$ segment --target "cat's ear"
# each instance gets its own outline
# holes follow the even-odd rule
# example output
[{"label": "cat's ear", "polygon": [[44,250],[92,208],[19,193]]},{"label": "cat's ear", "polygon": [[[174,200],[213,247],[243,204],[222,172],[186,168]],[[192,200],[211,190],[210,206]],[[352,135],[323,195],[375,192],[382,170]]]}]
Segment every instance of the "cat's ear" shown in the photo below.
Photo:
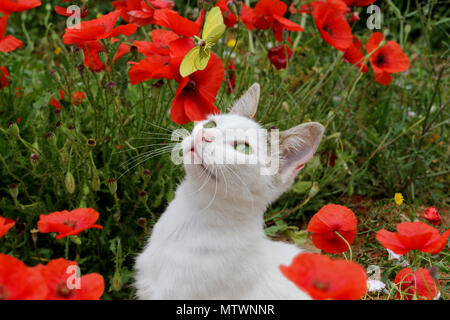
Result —
[{"label": "cat's ear", "polygon": [[309,122],[297,126],[285,131],[280,132],[279,142],[280,140],[280,167],[279,172],[282,182],[285,183],[294,178],[303,167],[313,156],[323,136],[324,128],[320,123],[314,122]]},{"label": "cat's ear", "polygon": [[235,114],[246,117],[250,118],[254,118],[257,110],[260,94],[260,87],[258,83],[254,83],[247,91],[246,93],[242,95],[240,99],[234,104],[229,114]]}]

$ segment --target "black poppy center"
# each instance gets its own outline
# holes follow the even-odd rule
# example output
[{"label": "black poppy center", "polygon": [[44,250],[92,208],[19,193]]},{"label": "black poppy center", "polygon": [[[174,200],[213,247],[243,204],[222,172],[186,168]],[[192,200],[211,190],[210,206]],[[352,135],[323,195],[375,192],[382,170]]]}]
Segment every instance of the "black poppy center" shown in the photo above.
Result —
[{"label": "black poppy center", "polygon": [[186,86],[185,85],[184,91],[190,92],[195,90],[196,86],[196,84],[193,80],[189,80],[189,81]]},{"label": "black poppy center", "polygon": [[385,55],[381,54],[378,54],[377,58],[376,59],[376,63],[379,65],[384,65],[386,63],[386,59]]},{"label": "black poppy center", "polygon": [[323,30],[328,33],[332,36],[333,35],[333,31],[329,25],[330,24],[326,24],[323,26]]}]

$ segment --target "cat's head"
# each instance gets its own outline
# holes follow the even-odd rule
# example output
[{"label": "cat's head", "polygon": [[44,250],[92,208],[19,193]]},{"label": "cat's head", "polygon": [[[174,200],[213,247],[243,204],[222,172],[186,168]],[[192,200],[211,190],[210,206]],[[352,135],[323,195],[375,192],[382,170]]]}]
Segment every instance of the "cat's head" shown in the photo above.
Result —
[{"label": "cat's head", "polygon": [[233,199],[241,201],[249,201],[266,206],[277,198],[291,186],[298,173],[314,154],[323,135],[324,128],[321,124],[314,122],[304,123],[282,132],[265,130],[253,119],[256,113],[260,94],[260,86],[256,82],[248,90],[233,106],[229,114],[213,115],[208,116],[206,120],[196,123],[193,132],[182,141],[183,160],[188,179],[200,192],[211,193],[211,197]]}]

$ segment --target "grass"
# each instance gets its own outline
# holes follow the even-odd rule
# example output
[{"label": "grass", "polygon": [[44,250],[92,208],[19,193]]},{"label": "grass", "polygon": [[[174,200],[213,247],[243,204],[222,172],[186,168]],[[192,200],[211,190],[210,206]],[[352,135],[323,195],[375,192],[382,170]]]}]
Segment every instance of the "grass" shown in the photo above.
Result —
[{"label": "grass", "polygon": [[[61,41],[66,21],[51,10],[58,1],[50,1],[41,7],[22,13],[11,15],[6,32],[24,41],[23,49],[8,54],[0,53],[0,65],[7,66],[11,76],[8,86],[0,91],[0,211],[2,216],[18,219],[17,226],[0,241],[0,252],[14,255],[29,265],[63,256],[79,261],[83,273],[96,271],[103,275],[107,283],[104,299],[130,299],[133,295],[132,281],[134,257],[142,247],[154,223],[173,197],[175,188],[184,176],[182,168],[174,165],[160,147],[170,143],[168,133],[177,127],[167,115],[176,89],[175,82],[151,80],[135,86],[128,83],[128,61],[133,61],[132,54],[124,55],[109,72],[92,73],[84,67],[82,54]],[[229,57],[235,58],[237,80],[235,92],[228,94],[223,84],[215,103],[222,112],[255,81],[261,84],[263,94],[256,119],[268,128],[274,125],[282,130],[309,120],[318,121],[326,126],[325,136],[316,155],[300,174],[294,188],[269,207],[266,214],[267,234],[290,241],[320,207],[328,203],[343,204],[355,210],[359,226],[353,257],[364,266],[375,264],[383,268],[383,278],[392,280],[396,269],[387,259],[387,254],[373,236],[381,227],[393,231],[397,222],[419,217],[425,206],[435,205],[445,217],[441,229],[448,227],[449,136],[448,55],[448,9],[443,1],[384,1],[380,4],[384,17],[381,31],[388,33],[388,39],[398,41],[410,59],[411,67],[406,73],[395,74],[392,84],[383,87],[374,80],[373,71],[362,75],[353,65],[343,62],[341,53],[324,43],[309,16],[304,17],[305,32],[294,42],[298,44],[286,70],[276,71],[267,58],[268,43],[276,43],[268,30],[249,33],[242,27],[229,30],[214,50],[227,65]],[[35,243],[30,232],[35,227],[40,214],[87,206],[98,210],[103,231],[93,230],[79,234],[80,244],[54,239],[51,235],[39,234]],[[437,266],[447,281],[442,287],[442,298],[448,295],[449,252],[447,247],[440,257],[422,256],[422,266]],[[51,97],[59,98],[58,89],[65,89],[67,98],[80,89],[88,95],[81,106],[74,107],[68,100],[62,101],[63,111],[57,115],[49,104]],[[368,15],[360,9],[361,20],[354,25],[353,31],[365,44],[372,32],[364,26]],[[112,10],[111,5],[94,0],[87,20]],[[178,12],[195,19],[194,6],[176,1]],[[394,192],[402,192],[407,204],[399,209],[393,202]],[[152,26],[145,26],[127,41],[146,38]],[[227,39],[238,39],[235,50],[226,46]],[[11,184],[18,185],[18,197],[11,197]],[[117,44],[109,47],[108,59],[117,48]],[[292,20],[300,23],[303,17],[291,16]],[[39,160],[30,160],[31,154],[38,154]]]}]

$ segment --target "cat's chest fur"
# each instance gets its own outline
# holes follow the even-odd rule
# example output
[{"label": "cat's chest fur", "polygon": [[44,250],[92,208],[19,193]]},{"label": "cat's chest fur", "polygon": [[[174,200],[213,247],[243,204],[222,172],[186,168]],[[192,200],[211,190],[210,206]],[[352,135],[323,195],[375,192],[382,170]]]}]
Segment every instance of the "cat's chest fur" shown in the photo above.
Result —
[{"label": "cat's chest fur", "polygon": [[220,199],[215,201],[206,211],[201,210],[208,204],[201,194],[193,195],[186,181],[179,186],[175,198],[155,226],[145,249],[136,259],[136,277],[137,297],[141,299],[304,299],[308,297],[281,274],[278,268],[280,264],[289,264],[294,256],[301,250],[292,245],[270,241],[264,236],[262,213],[242,215],[236,203],[221,203]]}]

